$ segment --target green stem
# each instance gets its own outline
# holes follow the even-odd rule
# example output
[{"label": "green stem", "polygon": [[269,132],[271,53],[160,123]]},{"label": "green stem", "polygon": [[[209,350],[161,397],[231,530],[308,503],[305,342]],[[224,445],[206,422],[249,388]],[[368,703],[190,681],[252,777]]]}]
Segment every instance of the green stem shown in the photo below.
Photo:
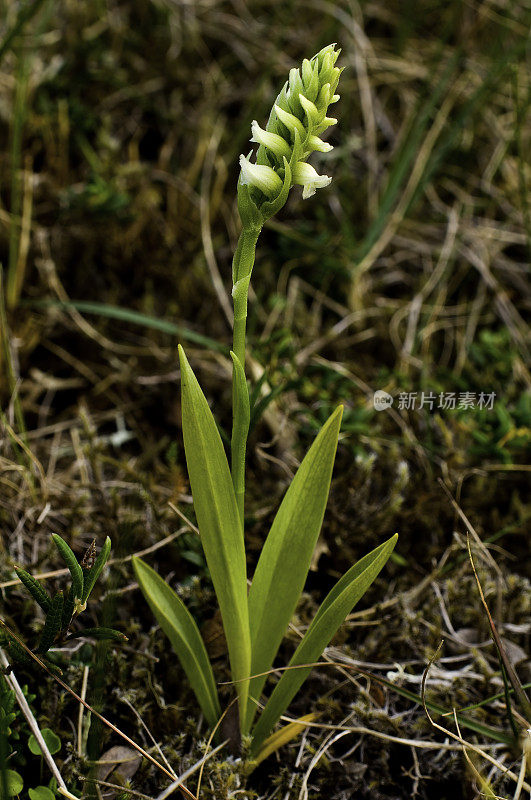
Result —
[{"label": "green stem", "polygon": [[255,248],[261,228],[252,228],[242,230],[233,260],[233,288],[232,292],[234,308],[233,352],[242,369],[243,379],[241,373],[238,380],[237,364],[233,364],[233,422],[231,446],[231,470],[242,527],[244,520],[245,465],[246,446],[249,427],[249,403],[248,392],[245,380],[245,364],[247,305],[249,285],[255,258]]}]

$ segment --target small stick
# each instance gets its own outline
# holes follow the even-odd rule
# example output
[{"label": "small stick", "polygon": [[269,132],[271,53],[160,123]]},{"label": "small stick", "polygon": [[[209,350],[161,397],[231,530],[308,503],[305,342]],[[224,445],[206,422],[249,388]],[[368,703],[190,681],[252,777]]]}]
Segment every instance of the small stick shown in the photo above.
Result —
[{"label": "small stick", "polygon": [[523,747],[522,761],[517,784],[514,795],[513,800],[519,800],[524,783],[524,779],[526,774],[528,755],[531,743],[531,729],[526,731]]},{"label": "small stick", "polygon": [[[79,706],[78,723],[78,745],[77,752],[79,757],[83,757],[83,723],[84,707],[81,703]],[[81,692],[81,698],[85,701],[87,688],[89,671],[89,667],[85,666],[83,670],[83,674]]]}]

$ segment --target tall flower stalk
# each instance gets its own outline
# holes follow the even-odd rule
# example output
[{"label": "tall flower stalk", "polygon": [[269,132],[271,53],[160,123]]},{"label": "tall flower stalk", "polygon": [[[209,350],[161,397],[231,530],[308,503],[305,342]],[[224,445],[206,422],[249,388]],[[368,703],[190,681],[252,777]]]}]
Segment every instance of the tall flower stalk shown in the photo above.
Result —
[{"label": "tall flower stalk", "polygon": [[240,517],[243,524],[245,483],[245,457],[250,415],[245,373],[246,328],[249,285],[254,264],[256,244],[264,223],[284,206],[291,188],[296,184],[302,185],[302,199],[310,198],[318,189],[326,186],[332,181],[329,176],[321,175],[306,161],[313,152],[328,152],[334,148],[320,138],[321,134],[338,120],[327,116],[329,106],[340,99],[336,91],[342,69],[335,66],[340,51],[330,44],[310,59],[304,59],[301,69],[293,68],[274,104],[265,129],[261,128],[257,121],[253,120],[251,142],[258,144],[255,161],[250,156],[240,155],[240,174],[238,184],[238,208],[242,224],[242,229],[234,256],[232,269],[234,314],[233,343],[233,424],[231,447],[231,469]]},{"label": "tall flower stalk", "polygon": [[[312,668],[350,611],[381,571],[396,543],[396,535],[356,562],[328,593],[294,653],[286,670],[264,703],[259,718],[255,721],[266,679],[302,593],[325,513],[341,422],[342,406],[334,411],[312,443],[285,494],[267,535],[248,592],[244,529],[245,456],[250,416],[250,401],[244,367],[248,292],[259,234],[266,220],[282,208],[294,183],[303,186],[303,199],[330,183],[330,177],[318,174],[307,160],[312,152],[332,149],[320,136],[336,120],[327,116],[329,105],[339,99],[336,90],[341,71],[335,65],[339,53],[332,44],[291,72],[288,80],[276,100],[265,129],[253,120],[251,141],[259,145],[255,157],[241,155],[237,205],[243,226],[233,261],[234,341],[231,356],[233,363],[233,418],[231,470],[212,411],[180,346],[182,427],[187,466],[201,541],[223,622],[231,670],[238,703],[226,732],[237,748],[242,736],[251,735],[250,756],[258,763],[295,735],[316,716],[310,713],[283,732],[281,737],[271,733]],[[149,566],[134,556],[133,565],[140,586],[159,623],[170,640],[210,726],[216,727],[223,718],[215,678],[198,626],[177,593]]]}]

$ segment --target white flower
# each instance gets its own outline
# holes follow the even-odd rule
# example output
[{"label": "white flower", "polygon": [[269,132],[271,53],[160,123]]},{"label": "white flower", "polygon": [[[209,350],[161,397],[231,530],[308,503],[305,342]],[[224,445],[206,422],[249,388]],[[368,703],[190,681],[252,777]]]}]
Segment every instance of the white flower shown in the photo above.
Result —
[{"label": "white flower", "polygon": [[293,172],[293,181],[303,186],[303,191],[302,196],[304,200],[315,194],[316,189],[323,188],[331,183],[332,178],[325,175],[319,175],[312,166],[304,162],[299,161],[295,165]]},{"label": "white flower", "polygon": [[282,180],[272,168],[268,166],[255,164],[251,163],[244,155],[240,155],[239,161],[241,169],[241,182],[244,184],[255,186],[271,199],[277,198],[282,188]]},{"label": "white flower", "polygon": [[283,155],[289,160],[291,153],[291,149],[287,142],[279,135],[265,130],[260,127],[256,120],[253,120],[251,127],[252,135],[251,142],[254,142],[264,146],[270,150],[282,160]]}]

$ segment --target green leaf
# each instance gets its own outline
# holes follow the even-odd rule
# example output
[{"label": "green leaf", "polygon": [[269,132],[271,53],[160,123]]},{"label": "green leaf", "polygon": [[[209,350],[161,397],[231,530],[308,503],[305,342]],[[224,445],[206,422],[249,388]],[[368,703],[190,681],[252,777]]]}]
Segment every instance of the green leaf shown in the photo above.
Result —
[{"label": "green leaf", "polygon": [[49,612],[46,618],[39,645],[37,652],[41,654],[45,654],[53,644],[56,637],[61,628],[62,617],[64,602],[63,592],[59,592],[54,598]]},{"label": "green leaf", "polygon": [[86,604],[89,596],[109,557],[112,544],[111,539],[107,536],[102,548],[92,567],[88,571],[84,573],[83,584],[83,588],[81,596],[81,600],[83,604]]},{"label": "green leaf", "polygon": [[40,786],[28,789],[28,794],[31,800],[54,800],[55,796],[51,789],[45,786]]},{"label": "green leaf", "polygon": [[26,571],[15,565],[14,570],[21,582],[40,606],[46,614],[49,610],[51,605],[51,598],[38,581]]},{"label": "green leaf", "polygon": [[247,595],[246,565],[243,532],[230,472],[220,436],[210,409],[183,351],[179,345],[182,388],[182,424],[186,457],[195,510],[203,548],[221,612],[230,660],[233,680],[237,682],[241,720],[245,718],[248,696],[248,681],[251,658]]},{"label": "green leaf", "polygon": [[[52,755],[60,751],[61,747],[61,739],[49,728],[43,728],[41,731],[44,741]],[[43,755],[39,744],[35,736],[31,734],[28,740],[28,746],[31,752],[35,755]]]},{"label": "green leaf", "polygon": [[95,628],[85,628],[80,631],[72,633],[67,637],[67,640],[89,637],[99,640],[112,640],[122,642],[122,643],[128,640],[127,636],[121,632],[112,628],[102,627]]},{"label": "green leaf", "polygon": [[33,660],[23,647],[11,636],[7,635],[7,639],[5,645],[4,645],[11,660],[16,663],[27,664],[31,664]]},{"label": "green leaf", "polygon": [[[395,535],[358,561],[336,584],[324,600],[315,617],[289,663],[290,667],[316,662],[347,616],[375,579],[387,561],[399,537]],[[302,667],[298,669],[289,669],[284,672],[267,703],[253,731],[252,753],[257,753],[262,743],[285,710],[311,671],[312,667]]]},{"label": "green leaf", "polygon": [[141,590],[160,626],[168,637],[178,657],[194,691],[203,712],[210,726],[214,727],[221,713],[215,681],[204,643],[196,623],[187,608],[178,596],[164,580],[150,567],[138,557],[133,557],[133,567]]},{"label": "green leaf", "polygon": [[[249,615],[251,634],[251,674],[257,675],[270,669],[279,646],[294,612],[303,589],[325,512],[343,410],[341,405],[331,416],[320,431],[299,468],[283,499],[261,553],[249,593]],[[267,676],[261,676],[251,680],[249,691],[251,696],[258,700]],[[246,731],[250,727],[257,705],[250,700]]]},{"label": "green leaf", "polygon": [[83,570],[71,548],[58,534],[52,534],[52,538],[58,550],[65,562],[70,572],[72,579],[72,591],[74,600],[81,599],[83,588]]},{"label": "green leaf", "polygon": [[2,795],[4,786],[8,797],[12,797],[20,794],[23,788],[23,780],[19,773],[10,769],[6,769],[0,777],[0,796]]},{"label": "green leaf", "polygon": [[61,622],[61,629],[66,630],[70,624],[75,610],[75,605],[72,585],[68,591],[66,596],[64,599],[64,603]]}]

